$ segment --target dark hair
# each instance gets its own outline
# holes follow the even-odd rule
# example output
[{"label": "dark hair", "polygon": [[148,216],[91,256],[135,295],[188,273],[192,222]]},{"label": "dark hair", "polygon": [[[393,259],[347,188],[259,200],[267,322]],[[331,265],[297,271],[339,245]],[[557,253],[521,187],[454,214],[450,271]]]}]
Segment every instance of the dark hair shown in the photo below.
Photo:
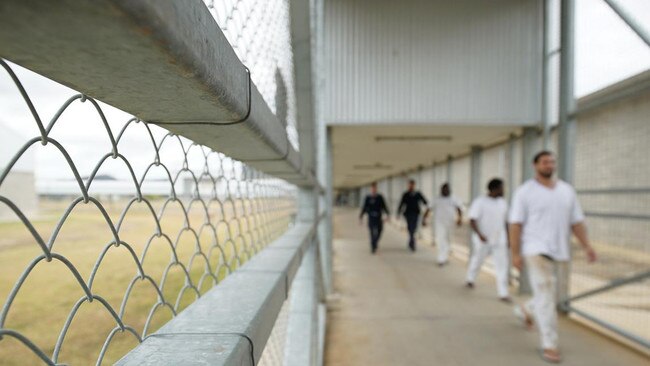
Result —
[{"label": "dark hair", "polygon": [[545,156],[551,156],[555,155],[550,151],[546,150],[544,150],[539,152],[534,156],[533,163],[536,164],[537,164],[540,159]]},{"label": "dark hair", "polygon": [[448,183],[443,183],[445,184],[442,184],[440,188],[442,189],[446,188],[449,189],[450,187]]},{"label": "dark hair", "polygon": [[415,180],[411,179],[409,179],[408,183],[411,184],[415,185],[414,184],[416,183]]},{"label": "dark hair", "polygon": [[377,186],[377,182],[373,181],[370,185],[372,186],[370,187],[376,187]]},{"label": "dark hair", "polygon": [[503,182],[501,179],[495,178],[491,180],[490,180],[487,187],[489,191],[492,191],[499,188],[503,186]]}]

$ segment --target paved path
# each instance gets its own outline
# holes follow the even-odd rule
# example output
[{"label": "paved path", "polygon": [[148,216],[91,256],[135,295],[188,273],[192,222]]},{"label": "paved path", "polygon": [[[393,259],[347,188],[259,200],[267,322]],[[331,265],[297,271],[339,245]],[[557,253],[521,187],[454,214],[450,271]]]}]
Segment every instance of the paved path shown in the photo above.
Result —
[{"label": "paved path", "polygon": [[[474,290],[463,288],[465,264],[453,259],[451,264],[441,269],[434,265],[434,248],[421,242],[417,254],[406,251],[406,234],[389,225],[385,229],[377,256],[370,256],[366,228],[358,225],[355,210],[337,210],[334,217],[335,283],[335,297],[330,303],[325,364],[330,366],[433,365],[504,365],[546,365],[536,354],[538,340],[536,332],[526,332],[512,314],[511,307],[497,300],[492,277],[482,273]],[[649,364],[647,359],[569,320],[563,319],[560,326],[561,347],[564,357],[563,365],[613,366],[620,365],[632,366]]]}]

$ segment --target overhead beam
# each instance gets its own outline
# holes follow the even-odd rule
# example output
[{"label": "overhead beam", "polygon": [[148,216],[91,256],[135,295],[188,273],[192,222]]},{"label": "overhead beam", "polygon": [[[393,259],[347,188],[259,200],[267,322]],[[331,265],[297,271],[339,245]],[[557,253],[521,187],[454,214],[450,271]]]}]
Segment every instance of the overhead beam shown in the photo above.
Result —
[{"label": "overhead beam", "polygon": [[47,77],[132,114],[142,120],[160,125],[173,132],[228,155],[262,171],[301,185],[313,185],[311,173],[304,170],[299,154],[290,144],[284,127],[268,107],[206,6],[199,1],[145,0],[63,0],[54,2],[43,0],[4,0],[0,4],[0,56]]}]

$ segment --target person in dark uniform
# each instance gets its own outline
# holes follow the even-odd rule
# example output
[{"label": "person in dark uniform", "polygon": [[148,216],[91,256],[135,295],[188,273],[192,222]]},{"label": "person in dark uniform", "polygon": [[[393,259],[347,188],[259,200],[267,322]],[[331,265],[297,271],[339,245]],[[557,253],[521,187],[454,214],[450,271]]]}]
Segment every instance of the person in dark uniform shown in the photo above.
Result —
[{"label": "person in dark uniform", "polygon": [[364,214],[368,214],[368,225],[370,233],[371,249],[371,253],[374,254],[378,247],[378,242],[383,229],[383,224],[382,213],[386,213],[387,219],[389,216],[389,212],[382,195],[377,193],[377,185],[375,181],[371,185],[371,194],[367,195],[365,198],[363,206],[359,216],[360,224]]},{"label": "person in dark uniform", "polygon": [[[420,192],[415,190],[415,180],[409,180],[408,189],[402,196],[398,209],[398,215],[403,214],[406,220],[409,234],[409,241],[408,245],[411,251],[415,251],[416,249],[415,234],[417,230],[418,222],[420,214],[420,204],[427,206],[428,202]],[[426,215],[428,213],[428,208]]]}]

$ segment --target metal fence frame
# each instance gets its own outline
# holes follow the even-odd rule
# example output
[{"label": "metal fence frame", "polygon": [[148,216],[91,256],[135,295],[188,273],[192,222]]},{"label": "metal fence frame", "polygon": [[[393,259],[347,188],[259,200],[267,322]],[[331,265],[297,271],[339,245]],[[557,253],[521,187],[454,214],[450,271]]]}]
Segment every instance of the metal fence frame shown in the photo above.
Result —
[{"label": "metal fence frame", "polygon": [[[290,357],[284,364],[295,365],[315,364],[323,360],[324,324],[323,296],[331,284],[331,268],[329,215],[318,214],[320,197],[327,193],[314,178],[315,158],[310,148],[314,146],[314,120],[309,100],[299,100],[301,151],[296,151],[289,140],[285,126],[270,110],[252,81],[248,70],[239,60],[203,2],[105,0],[91,3],[69,0],[53,5],[46,1],[25,2],[14,0],[4,2],[0,14],[0,56],[83,92],[79,99],[92,101],[88,94],[137,116],[134,121],[145,120],[164,127],[170,131],[225,154],[263,172],[302,187],[296,226],[260,253],[181,313],[154,335],[146,337],[143,343],[122,360],[120,364],[130,364],[152,349],[159,355],[156,364],[177,364],[179,360],[196,361],[198,354],[182,352],[203,341],[209,341],[214,362],[257,362],[294,278],[296,283],[291,300],[297,304],[291,315],[287,345]],[[21,20],[45,12],[49,15],[39,17],[43,29],[65,26],[68,37],[61,37],[53,32],[43,33]],[[297,87],[303,91],[311,88],[311,63],[296,65]],[[292,46],[301,51],[301,60],[311,52],[309,37]],[[146,64],[134,64],[125,56],[136,49],[139,55],[148,60]],[[163,342],[178,352],[165,356],[154,346],[155,342]],[[292,18],[307,17],[306,29],[310,30],[311,9],[309,5]],[[211,332],[201,332],[205,317],[218,321]],[[93,75],[78,71],[79,63],[93,66]],[[315,237],[320,222],[322,236]],[[94,27],[103,32],[84,32]],[[178,338],[170,337],[166,332],[175,332]],[[310,2],[292,1],[292,5]],[[93,200],[84,193],[83,200]],[[176,358],[182,354],[190,358]],[[191,323],[193,328],[182,328]]]}]

